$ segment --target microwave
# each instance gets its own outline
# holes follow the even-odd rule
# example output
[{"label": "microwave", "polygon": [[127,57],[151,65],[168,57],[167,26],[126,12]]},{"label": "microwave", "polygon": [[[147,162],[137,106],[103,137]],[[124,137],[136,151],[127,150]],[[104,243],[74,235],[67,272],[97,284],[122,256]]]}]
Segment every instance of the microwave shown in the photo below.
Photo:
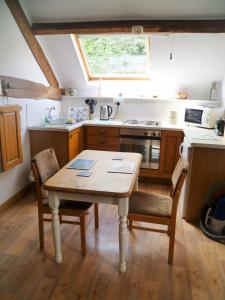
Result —
[{"label": "microwave", "polygon": [[207,128],[214,128],[216,124],[216,120],[221,117],[223,117],[224,112],[224,108],[206,107],[200,107],[198,108],[186,108],[185,111],[184,121],[189,125],[202,127]]}]

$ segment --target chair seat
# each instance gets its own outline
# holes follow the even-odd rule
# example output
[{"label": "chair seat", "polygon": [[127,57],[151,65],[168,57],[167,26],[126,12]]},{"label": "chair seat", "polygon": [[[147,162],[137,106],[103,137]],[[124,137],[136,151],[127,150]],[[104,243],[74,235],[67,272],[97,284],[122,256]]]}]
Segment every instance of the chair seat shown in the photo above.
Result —
[{"label": "chair seat", "polygon": [[[84,211],[89,209],[92,205],[94,203],[90,202],[73,201],[67,200],[60,200],[60,204],[59,208],[64,209],[69,209],[80,210]],[[48,199],[43,199],[43,204],[46,208],[48,205]]]},{"label": "chair seat", "polygon": [[136,191],[131,195],[129,203],[129,213],[139,214],[152,216],[163,217],[169,217],[171,216],[172,206],[172,198],[168,196],[153,194],[152,194]]}]

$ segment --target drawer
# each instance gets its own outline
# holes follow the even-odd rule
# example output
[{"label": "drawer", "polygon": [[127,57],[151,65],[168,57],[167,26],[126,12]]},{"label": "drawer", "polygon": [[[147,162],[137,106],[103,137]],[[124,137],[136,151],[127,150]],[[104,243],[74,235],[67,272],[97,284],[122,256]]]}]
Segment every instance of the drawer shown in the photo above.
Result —
[{"label": "drawer", "polygon": [[87,129],[87,136],[91,136],[95,135],[100,136],[109,136],[114,137],[112,136],[119,137],[119,128],[110,127],[94,126],[88,126]]},{"label": "drawer", "polygon": [[87,145],[105,146],[118,146],[119,148],[119,137],[109,136],[111,137],[105,136],[87,136]]},{"label": "drawer", "polygon": [[119,150],[119,146],[115,147],[116,146],[111,146],[97,145],[99,146],[92,145],[88,145],[87,149],[89,150],[93,150],[108,151],[113,151],[117,152],[116,151],[118,152]]}]

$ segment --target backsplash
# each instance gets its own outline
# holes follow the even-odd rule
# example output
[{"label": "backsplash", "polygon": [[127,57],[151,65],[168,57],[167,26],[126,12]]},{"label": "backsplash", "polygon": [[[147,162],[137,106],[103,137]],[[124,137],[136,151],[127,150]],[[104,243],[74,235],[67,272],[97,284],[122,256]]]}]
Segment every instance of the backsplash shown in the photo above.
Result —
[{"label": "backsplash", "polygon": [[[168,122],[171,111],[177,111],[177,122],[182,124],[184,117],[184,111],[185,107],[195,106],[202,104],[209,104],[208,100],[199,102],[195,101],[171,100],[162,100],[128,99],[122,99],[121,104],[119,107],[118,112],[116,119],[123,119],[121,120],[130,119],[150,120]],[[64,114],[66,114],[70,106],[86,106],[85,101],[86,98],[72,97],[64,97],[62,101],[62,110]],[[116,109],[116,104],[114,103],[112,98],[95,98],[97,101],[97,105],[94,114],[94,118],[99,119],[101,105],[109,105],[113,107],[113,112],[112,116],[114,116]],[[210,103],[210,104],[218,106],[219,104],[218,102]]]}]

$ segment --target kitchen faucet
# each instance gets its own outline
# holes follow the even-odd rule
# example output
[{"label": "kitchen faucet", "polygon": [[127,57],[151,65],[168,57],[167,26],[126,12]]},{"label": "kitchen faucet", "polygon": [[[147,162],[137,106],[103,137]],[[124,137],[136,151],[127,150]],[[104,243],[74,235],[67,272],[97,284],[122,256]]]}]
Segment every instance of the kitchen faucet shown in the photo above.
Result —
[{"label": "kitchen faucet", "polygon": [[46,115],[45,120],[46,123],[50,123],[53,119],[53,116],[52,111],[57,109],[53,106],[49,108],[46,108],[48,111]]}]

